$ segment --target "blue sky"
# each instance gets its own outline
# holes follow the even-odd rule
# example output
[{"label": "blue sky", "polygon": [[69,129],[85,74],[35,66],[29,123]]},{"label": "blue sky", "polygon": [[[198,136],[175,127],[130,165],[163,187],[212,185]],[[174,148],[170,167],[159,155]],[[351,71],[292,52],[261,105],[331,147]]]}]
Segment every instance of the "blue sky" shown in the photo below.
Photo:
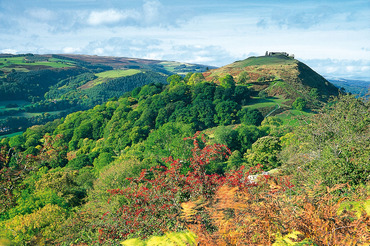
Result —
[{"label": "blue sky", "polygon": [[114,0],[99,1],[95,0],[0,0],[0,53],[70,53],[129,57],[170,60],[220,66],[251,56],[263,55],[267,51],[284,51],[295,54],[296,58],[306,63],[323,75],[350,78],[370,78],[370,0],[345,0],[300,1],[282,0],[278,1],[220,0]]}]

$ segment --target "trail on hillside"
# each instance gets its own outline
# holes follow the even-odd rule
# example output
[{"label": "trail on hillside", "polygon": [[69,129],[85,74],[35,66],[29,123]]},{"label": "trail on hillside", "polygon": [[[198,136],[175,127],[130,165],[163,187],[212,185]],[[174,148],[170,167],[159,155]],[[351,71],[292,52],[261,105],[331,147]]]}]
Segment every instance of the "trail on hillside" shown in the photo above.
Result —
[{"label": "trail on hillside", "polygon": [[281,108],[279,104],[277,102],[277,107],[268,113],[265,117],[265,118],[269,117],[272,113]]}]

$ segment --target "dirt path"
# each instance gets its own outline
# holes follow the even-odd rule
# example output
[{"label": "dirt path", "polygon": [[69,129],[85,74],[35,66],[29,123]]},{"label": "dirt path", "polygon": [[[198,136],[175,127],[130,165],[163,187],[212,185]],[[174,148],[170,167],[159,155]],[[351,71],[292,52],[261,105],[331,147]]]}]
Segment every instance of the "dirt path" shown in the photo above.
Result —
[{"label": "dirt path", "polygon": [[265,117],[265,118],[269,117],[272,113],[281,108],[279,104],[277,102],[277,107],[268,113]]}]

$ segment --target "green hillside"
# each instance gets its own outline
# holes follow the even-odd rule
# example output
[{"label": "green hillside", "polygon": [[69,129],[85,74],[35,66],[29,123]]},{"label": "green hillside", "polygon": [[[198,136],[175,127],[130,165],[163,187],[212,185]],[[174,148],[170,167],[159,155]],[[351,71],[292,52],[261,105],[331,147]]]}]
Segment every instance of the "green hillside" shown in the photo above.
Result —
[{"label": "green hillside", "polygon": [[249,66],[253,66],[270,65],[288,65],[296,63],[296,62],[297,61],[292,58],[285,56],[280,55],[276,56],[270,56],[250,57],[241,61],[237,61],[230,65],[231,67],[242,68]]},{"label": "green hillside", "polygon": [[[314,244],[322,242],[321,228],[327,232],[339,225],[365,225],[367,216],[358,217],[366,198],[365,185],[368,181],[369,135],[366,122],[369,117],[369,104],[346,95],[316,116],[296,110],[265,118],[253,105],[272,103],[284,105],[287,100],[282,98],[265,99],[251,98],[247,86],[233,84],[228,75],[221,79],[220,85],[202,80],[195,82],[197,74],[183,78],[177,75],[168,77],[168,84],[151,84],[136,88],[122,97],[110,100],[89,110],[76,112],[42,126],[31,127],[22,134],[0,140],[0,188],[7,191],[0,194],[0,237],[21,245],[29,244],[66,245],[77,243],[92,245],[118,244],[126,239],[125,244],[151,242],[162,240],[190,243],[212,241],[212,245],[222,245],[224,229],[230,230],[230,240],[251,244],[256,237],[265,244],[285,241],[284,233],[300,234],[300,241]],[[366,231],[366,226],[357,226],[350,235],[356,235],[356,242],[362,243],[365,239],[361,237]],[[340,236],[324,238],[333,242],[342,242],[349,233],[348,229],[335,232]],[[344,199],[343,207],[354,201],[356,214],[338,209]],[[255,227],[250,221],[251,215],[259,226]],[[331,225],[326,222],[328,215],[333,221]],[[250,181],[252,174],[257,176],[256,181]],[[317,226],[310,228],[313,220]],[[316,218],[318,212],[324,218]],[[319,150],[322,156],[315,157]],[[333,152],[333,147],[341,153]],[[232,216],[241,213],[242,217]],[[306,221],[300,220],[305,215]]]},{"label": "green hillside", "polygon": [[[94,107],[96,105],[106,102],[109,98],[121,96],[125,93],[145,84],[156,83],[166,83],[167,76],[175,73],[184,74],[191,72],[201,72],[206,70],[206,66],[176,62],[150,60],[116,57],[105,57],[78,55],[43,55],[26,54],[22,55],[0,56],[0,103],[4,103],[4,108],[0,108],[0,128],[5,130],[0,131],[0,136],[8,133],[17,132],[35,124],[41,124],[65,116],[69,113]],[[28,101],[27,105],[14,105],[13,100],[19,100]]]},{"label": "green hillside", "polygon": [[[44,124],[35,125],[0,140],[0,244],[20,245],[146,245],[162,243],[176,245],[361,245],[368,243],[369,208],[368,203],[370,159],[369,102],[350,95],[340,95],[327,105],[324,90],[331,85],[320,84],[320,77],[300,63],[281,65],[282,72],[274,65],[260,65],[252,68],[267,77],[274,73],[286,76],[263,81],[252,82],[229,74],[221,75],[221,71],[236,72],[235,68],[215,70],[218,74],[189,73],[184,77],[176,74],[166,77],[161,73],[135,68],[122,72],[117,68],[104,71],[108,65],[91,64],[89,55],[84,61],[72,60],[79,66],[84,63],[86,67],[67,68],[78,73],[56,81],[43,96],[50,103],[29,104],[24,100],[2,103],[0,109],[25,116],[46,117],[58,111],[37,112],[41,106],[45,110],[55,107],[67,108],[70,100],[80,106],[89,101],[90,109],[77,111]],[[99,79],[106,79],[91,86],[82,86]],[[19,74],[12,72],[5,77],[18,78]],[[295,88],[304,88],[295,94],[288,96]],[[112,59],[109,66],[116,64],[118,60]],[[92,108],[91,103],[103,100]],[[52,71],[57,74],[64,75],[60,70]],[[313,92],[307,84],[316,86]],[[284,93],[276,94],[279,87]],[[241,68],[249,72],[250,66]],[[267,86],[259,91],[257,86]],[[293,80],[285,81],[290,75]],[[157,83],[165,77],[165,82]]]},{"label": "green hillside", "polygon": [[333,85],[306,65],[290,57],[282,55],[251,57],[244,60],[235,62],[229,65],[203,73],[207,81],[218,81],[218,78],[228,74],[232,75],[235,81],[239,84],[247,85],[252,91],[252,95],[257,96],[260,92],[272,97],[277,96],[290,100],[289,107],[299,97],[304,99],[307,103],[307,108],[314,109],[319,108],[332,96],[338,96],[338,89]]}]

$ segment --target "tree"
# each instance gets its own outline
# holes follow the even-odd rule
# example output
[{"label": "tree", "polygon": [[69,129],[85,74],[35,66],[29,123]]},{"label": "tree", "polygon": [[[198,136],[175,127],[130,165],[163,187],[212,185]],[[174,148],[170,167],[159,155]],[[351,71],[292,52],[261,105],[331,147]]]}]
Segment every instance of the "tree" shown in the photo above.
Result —
[{"label": "tree", "polygon": [[241,122],[247,125],[256,125],[256,126],[260,125],[264,118],[262,114],[259,110],[255,109],[250,110],[247,108],[243,108],[237,114],[240,119]]},{"label": "tree", "polygon": [[309,118],[306,124],[294,129],[294,135],[289,137],[289,145],[284,148],[281,156],[286,169],[295,174],[296,182],[314,183],[318,180],[322,181],[324,185],[332,187],[337,184],[348,182],[351,185],[355,185],[364,184],[369,181],[369,168],[370,148],[369,133],[370,106],[369,102],[365,102],[361,99],[356,99],[354,96],[347,95],[338,97],[329,107],[322,109],[320,113]]},{"label": "tree", "polygon": [[114,160],[112,156],[113,156],[112,153],[104,152],[103,152],[99,154],[98,158],[95,159],[93,163],[93,164],[95,171],[99,173],[103,168],[109,164]]},{"label": "tree", "polygon": [[245,71],[241,71],[243,72],[239,73],[237,80],[238,83],[241,84],[246,84],[247,82],[250,78],[249,74]]},{"label": "tree", "polygon": [[238,134],[238,141],[240,144],[240,149],[241,153],[244,153],[247,149],[251,148],[252,144],[258,139],[268,134],[259,128],[253,125],[247,125],[243,124],[237,128]]},{"label": "tree", "polygon": [[194,85],[201,82],[205,80],[205,79],[202,73],[195,73],[191,75],[187,84],[190,85]]},{"label": "tree", "polygon": [[280,166],[280,162],[278,159],[278,155],[281,150],[281,146],[279,138],[271,136],[264,136],[266,137],[259,138],[256,142],[252,144],[252,148],[248,150],[245,154],[245,158],[252,167],[258,164],[261,164],[265,170],[269,170]]},{"label": "tree", "polygon": [[26,141],[26,139],[22,136],[24,135],[16,135],[18,136],[11,137],[9,141],[9,146],[12,148],[22,149],[22,148],[24,145]]},{"label": "tree", "polygon": [[235,102],[236,100],[239,104],[244,105],[247,103],[250,98],[250,91],[247,86],[236,86],[235,89],[234,94]]},{"label": "tree", "polygon": [[172,75],[167,78],[167,83],[172,87],[178,84],[183,83],[184,83],[183,80],[183,79],[180,75],[176,74]]},{"label": "tree", "polygon": [[237,113],[240,108],[239,104],[233,101],[224,101],[222,102],[217,104],[215,108],[216,112],[215,118],[215,122],[221,125],[225,125],[236,124],[238,123],[238,120]]},{"label": "tree", "polygon": [[235,87],[235,82],[232,76],[228,74],[226,75],[222,78],[219,79],[220,83],[221,86],[225,88],[230,88],[234,89]]},{"label": "tree", "polygon": [[191,111],[193,118],[194,128],[200,130],[206,129],[214,126],[214,119],[215,111],[214,106],[211,100],[203,100],[197,99],[197,100],[193,102],[193,107],[192,105]]},{"label": "tree", "polygon": [[312,88],[309,93],[310,96],[314,99],[318,99],[319,97],[318,89],[316,88]]},{"label": "tree", "polygon": [[214,133],[214,138],[217,143],[223,144],[229,147],[232,151],[238,149],[239,147],[238,136],[238,132],[235,130],[229,127],[222,126],[218,126]]},{"label": "tree", "polygon": [[303,111],[307,103],[303,98],[299,97],[293,102],[292,106],[294,106],[292,107],[298,110]]}]

